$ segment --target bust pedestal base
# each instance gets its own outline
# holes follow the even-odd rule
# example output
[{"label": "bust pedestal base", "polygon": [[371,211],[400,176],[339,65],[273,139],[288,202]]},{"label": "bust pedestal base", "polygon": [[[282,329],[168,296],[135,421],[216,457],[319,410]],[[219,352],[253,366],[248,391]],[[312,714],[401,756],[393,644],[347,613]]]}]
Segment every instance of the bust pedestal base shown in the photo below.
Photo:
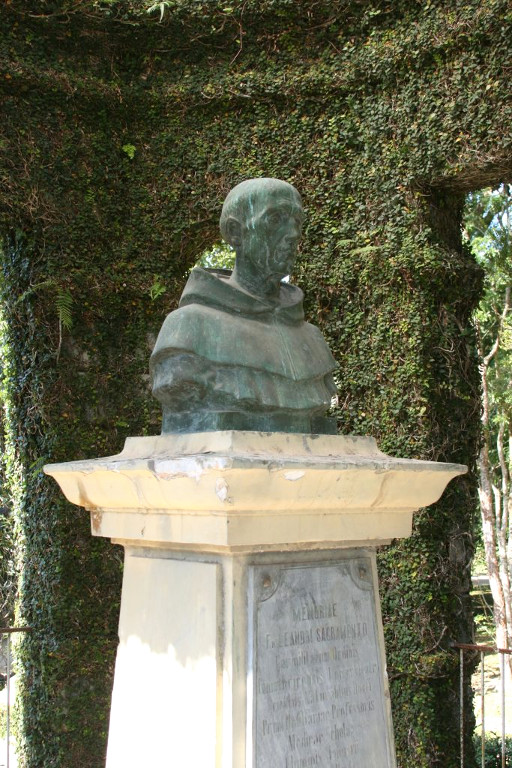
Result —
[{"label": "bust pedestal base", "polygon": [[375,546],[409,535],[413,511],[438,499],[449,479],[465,471],[462,466],[394,459],[381,453],[372,439],[239,431],[129,439],[120,456],[47,466],[69,499],[90,509],[93,535],[109,536],[126,550],[116,667],[106,768],[165,768],[181,765],[221,768],[307,768],[324,765],[333,768],[395,768],[395,764],[375,563]]},{"label": "bust pedestal base", "polygon": [[373,549],[205,556],[127,548],[116,667],[106,768],[164,767],[178,765],[232,768],[297,768],[302,765],[380,768],[395,768],[393,742]]}]

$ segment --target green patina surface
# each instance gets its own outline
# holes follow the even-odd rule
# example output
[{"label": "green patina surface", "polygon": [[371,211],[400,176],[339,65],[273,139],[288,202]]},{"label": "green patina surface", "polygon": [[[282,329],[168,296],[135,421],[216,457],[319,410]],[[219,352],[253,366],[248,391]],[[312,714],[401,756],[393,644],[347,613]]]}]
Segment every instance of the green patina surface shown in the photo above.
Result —
[{"label": "green patina surface", "polygon": [[163,406],[163,433],[232,429],[311,433],[336,432],[336,419],[324,417],[337,390],[332,375],[336,363],[318,329],[304,321],[302,290],[281,281],[294,269],[304,215],[300,196],[292,186],[280,180],[263,178],[244,181],[230,192],[224,204],[220,222],[222,234],[237,253],[233,273],[207,271],[196,267],[192,272],[180,301],[180,307],[167,317],[160,331],[150,362],[154,394]]},{"label": "green patina surface", "polygon": [[[160,432],[160,412],[149,391],[148,358],[165,315],[176,308],[190,269],[201,252],[218,241],[219,203],[240,180],[260,176],[283,178],[301,190],[306,216],[293,282],[304,290],[306,319],[319,328],[338,362],[338,430],[376,436],[382,449],[394,455],[474,464],[480,426],[474,342],[468,320],[481,292],[481,273],[461,243],[460,219],[465,191],[511,177],[510,8],[506,0],[455,0],[346,2],[171,0],[148,13],[145,2],[14,0],[1,6],[0,77],[0,224],[3,242],[1,297],[4,499],[11,515],[2,521],[2,579],[8,586],[19,573],[15,619],[35,628],[21,643],[23,666],[19,727],[24,766],[95,767],[103,764],[120,589],[120,557],[116,547],[91,537],[86,514],[68,506],[40,470],[43,463],[118,453],[126,436]],[[468,593],[474,489],[472,476],[456,480],[438,505],[417,515],[413,537],[380,556],[381,582],[398,755],[400,767],[458,766],[458,669],[450,641],[470,639],[471,630]]]}]

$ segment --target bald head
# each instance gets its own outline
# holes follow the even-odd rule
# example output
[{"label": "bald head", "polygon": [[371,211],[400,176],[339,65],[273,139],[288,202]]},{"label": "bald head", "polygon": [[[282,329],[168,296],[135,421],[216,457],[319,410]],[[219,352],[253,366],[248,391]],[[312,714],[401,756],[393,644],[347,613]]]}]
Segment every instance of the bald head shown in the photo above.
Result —
[{"label": "bald head", "polygon": [[287,200],[295,207],[302,209],[301,197],[295,188],[287,182],[272,178],[258,178],[244,181],[233,188],[227,196],[224,202],[220,219],[220,231],[225,240],[236,249],[236,244],[233,240],[233,230],[237,228],[232,226],[228,223],[234,220],[241,225],[250,226],[256,211],[261,209],[262,204],[271,204],[278,199]]},{"label": "bald head", "polygon": [[263,178],[247,180],[236,186],[228,195],[224,203],[219,226],[223,237],[236,250],[236,260],[231,280],[253,294],[275,299],[279,296],[281,280],[293,270],[304,217],[300,195],[291,184],[277,179]]}]

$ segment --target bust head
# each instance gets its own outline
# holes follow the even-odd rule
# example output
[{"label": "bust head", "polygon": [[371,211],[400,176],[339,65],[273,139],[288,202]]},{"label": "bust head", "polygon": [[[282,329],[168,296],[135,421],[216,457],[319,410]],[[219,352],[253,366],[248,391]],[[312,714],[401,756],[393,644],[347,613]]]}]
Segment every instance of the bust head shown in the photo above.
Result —
[{"label": "bust head", "polygon": [[280,281],[293,270],[304,216],[300,195],[291,184],[277,179],[261,178],[244,181],[231,190],[224,203],[219,226],[223,237],[236,250],[236,262],[231,280],[252,294],[270,298],[278,297]]}]

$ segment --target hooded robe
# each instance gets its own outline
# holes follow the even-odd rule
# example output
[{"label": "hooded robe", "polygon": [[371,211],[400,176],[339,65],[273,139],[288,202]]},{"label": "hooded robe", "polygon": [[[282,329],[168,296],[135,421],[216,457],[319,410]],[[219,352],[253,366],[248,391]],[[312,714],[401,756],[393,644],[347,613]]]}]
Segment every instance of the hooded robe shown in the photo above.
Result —
[{"label": "hooded robe", "polygon": [[323,417],[336,391],[332,374],[336,363],[320,331],[304,320],[303,292],[297,287],[281,282],[278,303],[256,297],[229,281],[230,272],[226,270],[207,270],[196,267],[191,273],[177,310],[168,315],[160,331],[150,362],[154,394],[163,407],[163,433],[199,431],[217,429],[246,429],[293,432],[335,432],[334,420]]}]

